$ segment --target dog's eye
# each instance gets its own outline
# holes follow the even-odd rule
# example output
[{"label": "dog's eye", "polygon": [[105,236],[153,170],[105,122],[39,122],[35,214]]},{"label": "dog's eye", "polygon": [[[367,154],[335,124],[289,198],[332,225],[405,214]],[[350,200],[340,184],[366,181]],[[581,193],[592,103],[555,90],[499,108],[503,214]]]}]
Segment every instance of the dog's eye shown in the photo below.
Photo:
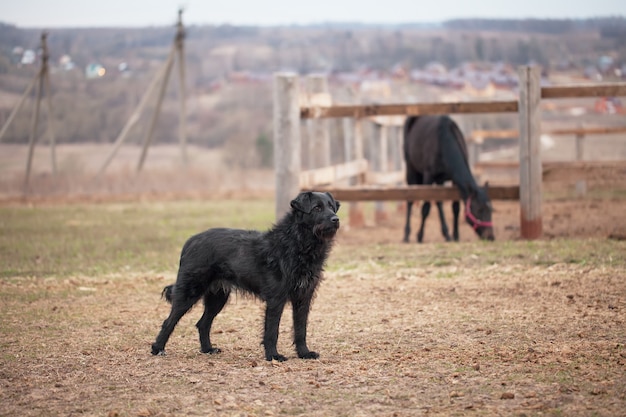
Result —
[{"label": "dog's eye", "polygon": [[318,205],[319,206],[315,206],[313,209],[315,210],[313,211],[320,212],[323,210],[323,207]]}]

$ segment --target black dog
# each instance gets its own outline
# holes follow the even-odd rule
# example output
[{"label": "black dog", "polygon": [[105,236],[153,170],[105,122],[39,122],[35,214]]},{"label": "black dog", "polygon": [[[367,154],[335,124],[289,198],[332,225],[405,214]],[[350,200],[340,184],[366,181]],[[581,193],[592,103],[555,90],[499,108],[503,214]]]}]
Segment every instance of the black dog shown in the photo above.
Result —
[{"label": "black dog", "polygon": [[271,229],[266,232],[221,228],[211,229],[191,237],[183,246],[176,283],[164,288],[163,294],[172,305],[171,311],[152,347],[152,355],[165,355],[165,346],[178,321],[201,297],[204,301],[204,312],[197,325],[202,353],[219,353],[219,349],[213,347],[210,341],[210,331],[213,320],[225,305],[232,289],[240,290],[254,295],[266,302],[264,334],[263,341],[266,359],[283,361],[287,358],[277,352],[277,343],[280,320],[286,303],[291,302],[293,311],[294,341],[298,357],[305,359],[315,359],[319,357],[318,353],[309,350],[306,343],[307,323],[311,302],[322,276],[323,267],[332,246],[333,239],[339,227],[339,219],[336,213],[340,206],[330,193],[306,192],[298,195],[291,203],[291,210]]}]

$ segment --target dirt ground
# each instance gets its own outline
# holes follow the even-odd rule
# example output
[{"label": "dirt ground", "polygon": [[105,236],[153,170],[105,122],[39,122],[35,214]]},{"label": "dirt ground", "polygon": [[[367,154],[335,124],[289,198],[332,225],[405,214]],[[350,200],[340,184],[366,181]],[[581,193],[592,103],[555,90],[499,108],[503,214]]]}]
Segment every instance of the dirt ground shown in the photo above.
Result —
[{"label": "dirt ground", "polygon": [[[345,234],[339,239],[311,313],[308,345],[322,355],[318,361],[297,360],[290,342],[291,316],[286,308],[278,349],[290,359],[283,363],[265,362],[260,344],[263,308],[260,302],[240,297],[233,298],[215,322],[213,342],[224,351],[217,356],[200,355],[194,324],[202,312],[198,307],[181,320],[167,347],[167,357],[150,356],[150,345],[169,309],[159,297],[161,288],[174,278],[172,274],[132,273],[99,277],[14,278],[3,281],[2,300],[3,330],[0,375],[0,415],[45,416],[298,416],[532,415],[621,416],[626,408],[626,276],[623,267],[560,263],[534,266],[508,258],[505,262],[485,265],[472,242],[448,245],[426,244],[352,244]],[[415,268],[410,262],[414,257],[435,259],[429,266]],[[445,255],[449,249],[465,253],[457,258]],[[339,259],[346,268],[331,268]]]},{"label": "dirt ground", "polygon": [[[10,278],[2,281],[1,307],[4,333],[0,342],[0,416],[296,416],[536,415],[609,416],[626,415],[626,274],[621,261],[615,266],[611,259],[624,257],[624,193],[594,194],[594,182],[590,182],[587,198],[550,198],[543,202],[544,241],[563,238],[588,239],[591,245],[610,240],[614,254],[597,253],[603,260],[593,266],[563,262],[546,265],[525,261],[521,255],[506,256],[501,262],[483,262],[484,249],[469,226],[461,224],[461,243],[443,245],[436,214],[430,213],[424,245],[400,243],[404,222],[403,205],[386,203],[387,220],[375,225],[371,205],[364,204],[367,226],[361,229],[343,226],[311,314],[308,344],[322,355],[318,361],[297,360],[290,342],[291,318],[287,307],[282,323],[278,350],[290,358],[284,363],[264,362],[260,342],[263,308],[260,302],[235,296],[215,322],[213,342],[224,351],[215,357],[199,354],[195,323],[202,312],[198,307],[181,320],[167,347],[167,357],[150,356],[150,345],[169,309],[159,297],[162,287],[172,281],[175,274],[129,271],[125,275]],[[64,193],[51,187],[42,174],[32,187],[39,191],[23,201],[16,180],[3,176],[2,204],[48,204],[140,198],[209,198],[272,193],[265,187],[271,179],[245,177],[243,190],[209,187],[198,192],[196,186],[209,178],[200,173],[189,181],[165,175],[161,179],[177,185],[169,188],[152,178],[148,190],[142,180],[130,180],[122,187],[103,184],[104,193],[91,194],[69,181]],[[519,239],[519,203],[497,201],[494,216],[497,249]],[[572,192],[572,184],[566,181],[549,192]],[[419,225],[417,210],[413,218],[413,239]],[[415,266],[411,259],[433,259]],[[211,179],[227,183],[237,177]]]}]

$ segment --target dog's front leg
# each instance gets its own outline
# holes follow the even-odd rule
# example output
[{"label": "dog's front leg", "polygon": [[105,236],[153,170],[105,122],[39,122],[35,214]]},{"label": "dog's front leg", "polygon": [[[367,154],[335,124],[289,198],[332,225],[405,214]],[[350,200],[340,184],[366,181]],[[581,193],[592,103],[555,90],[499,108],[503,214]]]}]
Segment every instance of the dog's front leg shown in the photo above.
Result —
[{"label": "dog's front leg", "polygon": [[299,358],[306,359],[315,359],[319,358],[319,354],[308,349],[306,341],[308,317],[311,303],[311,297],[307,297],[303,299],[292,300],[294,331],[294,342],[296,349]]},{"label": "dog's front leg", "polygon": [[270,361],[275,360],[282,362],[287,360],[287,358],[277,352],[277,344],[280,322],[286,301],[284,300],[268,300],[266,308],[264,336],[263,341],[265,352],[266,360]]}]

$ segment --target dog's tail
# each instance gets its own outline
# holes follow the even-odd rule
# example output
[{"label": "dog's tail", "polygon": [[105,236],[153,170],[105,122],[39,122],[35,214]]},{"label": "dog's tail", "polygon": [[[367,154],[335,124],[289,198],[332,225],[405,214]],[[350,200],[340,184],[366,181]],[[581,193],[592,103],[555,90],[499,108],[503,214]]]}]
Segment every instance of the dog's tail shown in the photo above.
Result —
[{"label": "dog's tail", "polygon": [[166,301],[170,303],[172,302],[172,294],[174,285],[173,284],[165,287],[164,288],[161,295],[163,299],[164,297]]}]

